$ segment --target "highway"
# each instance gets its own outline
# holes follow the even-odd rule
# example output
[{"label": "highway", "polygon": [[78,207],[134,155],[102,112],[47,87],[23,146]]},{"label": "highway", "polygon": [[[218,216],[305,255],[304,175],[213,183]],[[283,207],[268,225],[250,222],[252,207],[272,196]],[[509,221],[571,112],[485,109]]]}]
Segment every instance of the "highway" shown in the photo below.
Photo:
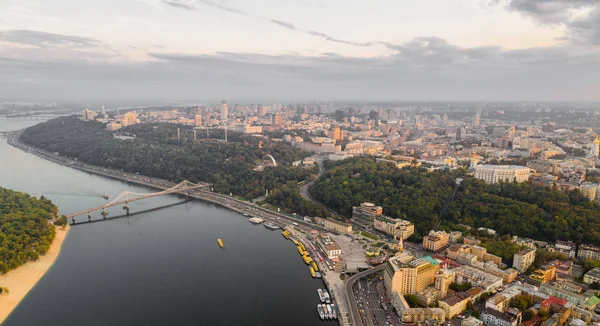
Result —
[{"label": "highway", "polygon": [[[353,326],[363,326],[362,318],[359,311],[354,293],[352,289],[353,285],[360,279],[367,276],[377,272],[381,271],[385,268],[385,264],[381,265],[359,273],[354,275],[347,280],[345,286],[346,297],[348,302],[347,303],[350,309],[351,321]],[[369,321],[369,325],[374,325],[370,319]]]}]

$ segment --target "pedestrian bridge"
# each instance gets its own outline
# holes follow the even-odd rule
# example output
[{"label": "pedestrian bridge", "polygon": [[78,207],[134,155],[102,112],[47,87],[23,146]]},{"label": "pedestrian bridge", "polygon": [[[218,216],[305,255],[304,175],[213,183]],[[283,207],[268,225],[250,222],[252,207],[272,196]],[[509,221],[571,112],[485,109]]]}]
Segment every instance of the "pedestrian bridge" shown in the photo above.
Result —
[{"label": "pedestrian bridge", "polygon": [[123,210],[124,208],[129,216],[129,203],[136,201],[155,197],[167,194],[185,194],[192,190],[207,187],[210,185],[205,183],[196,184],[186,180],[172,187],[159,192],[151,193],[137,193],[126,191],[122,193],[109,202],[103,205],[87,209],[73,214],[67,215],[68,220],[69,218],[75,224],[75,217],[82,215],[88,214],[88,220],[92,220],[89,214],[95,211],[100,211],[105,220],[108,213],[106,209],[110,207],[123,205]]}]

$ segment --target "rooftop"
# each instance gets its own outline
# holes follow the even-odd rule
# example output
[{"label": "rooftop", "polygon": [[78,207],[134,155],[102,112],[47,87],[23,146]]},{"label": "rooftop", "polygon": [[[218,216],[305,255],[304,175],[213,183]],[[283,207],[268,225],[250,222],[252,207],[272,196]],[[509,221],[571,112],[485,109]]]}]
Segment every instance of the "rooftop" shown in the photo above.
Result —
[{"label": "rooftop", "polygon": [[587,272],[585,275],[591,277],[596,278],[600,278],[600,268],[598,267],[595,268]]},{"label": "rooftop", "polygon": [[470,298],[470,295],[466,292],[455,292],[441,299],[438,301],[443,302],[449,305],[449,306],[453,306],[465,300]]}]

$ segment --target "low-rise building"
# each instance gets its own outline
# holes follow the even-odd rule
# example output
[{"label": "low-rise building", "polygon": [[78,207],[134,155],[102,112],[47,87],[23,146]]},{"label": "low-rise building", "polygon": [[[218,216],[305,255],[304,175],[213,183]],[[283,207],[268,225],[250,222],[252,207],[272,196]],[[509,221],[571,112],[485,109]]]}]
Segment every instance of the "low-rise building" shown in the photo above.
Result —
[{"label": "low-rise building", "polygon": [[495,276],[470,266],[462,266],[452,270],[455,272],[455,279],[456,283],[462,284],[466,283],[470,283],[475,286],[478,286],[482,288],[486,291],[492,291],[502,286],[502,278]]},{"label": "low-rise building", "polygon": [[403,323],[419,323],[423,322],[427,320],[432,320],[437,322],[437,324],[442,324],[445,320],[445,313],[443,309],[437,308],[411,308],[406,301],[402,295],[400,295],[396,292],[392,291],[391,294],[392,304],[398,313]]},{"label": "low-rise building", "polygon": [[526,167],[513,165],[485,165],[481,164],[483,165],[478,165],[475,169],[474,177],[478,179],[484,180],[487,184],[492,184],[500,182],[523,182],[528,180],[529,178],[530,169]]},{"label": "low-rise building", "polygon": [[470,301],[470,297],[468,293],[464,292],[456,292],[438,300],[439,307],[444,310],[446,319],[451,319],[466,310],[467,306]]},{"label": "low-rise building", "polygon": [[374,223],[375,217],[382,215],[383,210],[381,206],[376,206],[375,204],[367,202],[363,202],[358,206],[353,207],[352,214],[352,222],[364,228],[372,228]]},{"label": "low-rise building", "polygon": [[321,248],[323,252],[325,252],[328,258],[336,260],[340,255],[341,257],[342,252],[341,248],[332,240],[330,236],[326,235],[320,235],[316,238],[318,239],[317,243],[320,248]]},{"label": "low-rise building", "polygon": [[600,247],[595,246],[593,245],[581,244],[577,253],[577,257],[582,260],[588,259],[595,260],[600,260]]},{"label": "low-rise building", "polygon": [[508,300],[500,293],[498,293],[486,300],[485,307],[489,309],[492,309],[503,312],[508,306]]},{"label": "low-rise building", "polygon": [[424,249],[432,252],[436,252],[440,251],[448,246],[449,242],[449,236],[447,232],[441,231],[437,231],[431,230],[430,233],[423,238],[423,247]]},{"label": "low-rise building", "polygon": [[535,259],[536,249],[528,248],[514,254],[513,263],[514,268],[521,273],[524,273],[533,263]]},{"label": "low-rise building", "polygon": [[522,316],[520,311],[511,309],[510,311],[502,312],[497,310],[491,309],[485,309],[481,315],[482,320],[486,326],[516,326],[520,324],[522,320]]},{"label": "low-rise building", "polygon": [[556,275],[556,269],[554,266],[550,265],[545,265],[534,271],[530,276],[531,279],[537,282],[544,283],[548,283],[555,279]]},{"label": "low-rise building", "polygon": [[428,307],[434,304],[435,302],[438,298],[438,291],[433,287],[428,287],[423,290],[419,292],[418,291],[416,295],[419,305],[421,306]]},{"label": "low-rise building", "polygon": [[374,229],[375,229],[398,238],[405,240],[411,236],[414,232],[414,225],[409,221],[404,220],[400,219],[393,219],[383,215],[378,215],[374,218],[373,225]]},{"label": "low-rise building", "polygon": [[461,321],[461,326],[482,326],[484,325],[483,321],[480,320],[472,316],[470,316]]},{"label": "low-rise building", "polygon": [[574,258],[576,254],[576,244],[571,241],[567,241],[557,240],[552,251],[566,254],[568,258]]},{"label": "low-rise building", "polygon": [[587,284],[598,283],[600,283],[600,268],[598,267],[595,268],[589,271],[584,275],[583,282]]},{"label": "low-rise building", "polygon": [[352,226],[351,224],[336,220],[332,219],[324,219],[324,225],[327,229],[335,231],[342,234],[348,234],[352,233]]}]

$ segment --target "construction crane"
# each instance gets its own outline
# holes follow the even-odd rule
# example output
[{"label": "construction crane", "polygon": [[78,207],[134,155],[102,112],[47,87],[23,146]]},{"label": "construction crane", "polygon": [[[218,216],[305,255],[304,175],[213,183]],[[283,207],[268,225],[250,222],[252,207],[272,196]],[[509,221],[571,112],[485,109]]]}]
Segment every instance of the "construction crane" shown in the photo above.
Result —
[{"label": "construction crane", "polygon": [[436,225],[435,226],[434,231],[438,231],[439,228],[443,219],[443,217],[451,202],[453,201],[456,194],[459,188],[461,183],[464,180],[461,178],[457,178],[455,184],[453,191],[452,191],[451,195],[444,205],[439,215],[438,221]]}]

